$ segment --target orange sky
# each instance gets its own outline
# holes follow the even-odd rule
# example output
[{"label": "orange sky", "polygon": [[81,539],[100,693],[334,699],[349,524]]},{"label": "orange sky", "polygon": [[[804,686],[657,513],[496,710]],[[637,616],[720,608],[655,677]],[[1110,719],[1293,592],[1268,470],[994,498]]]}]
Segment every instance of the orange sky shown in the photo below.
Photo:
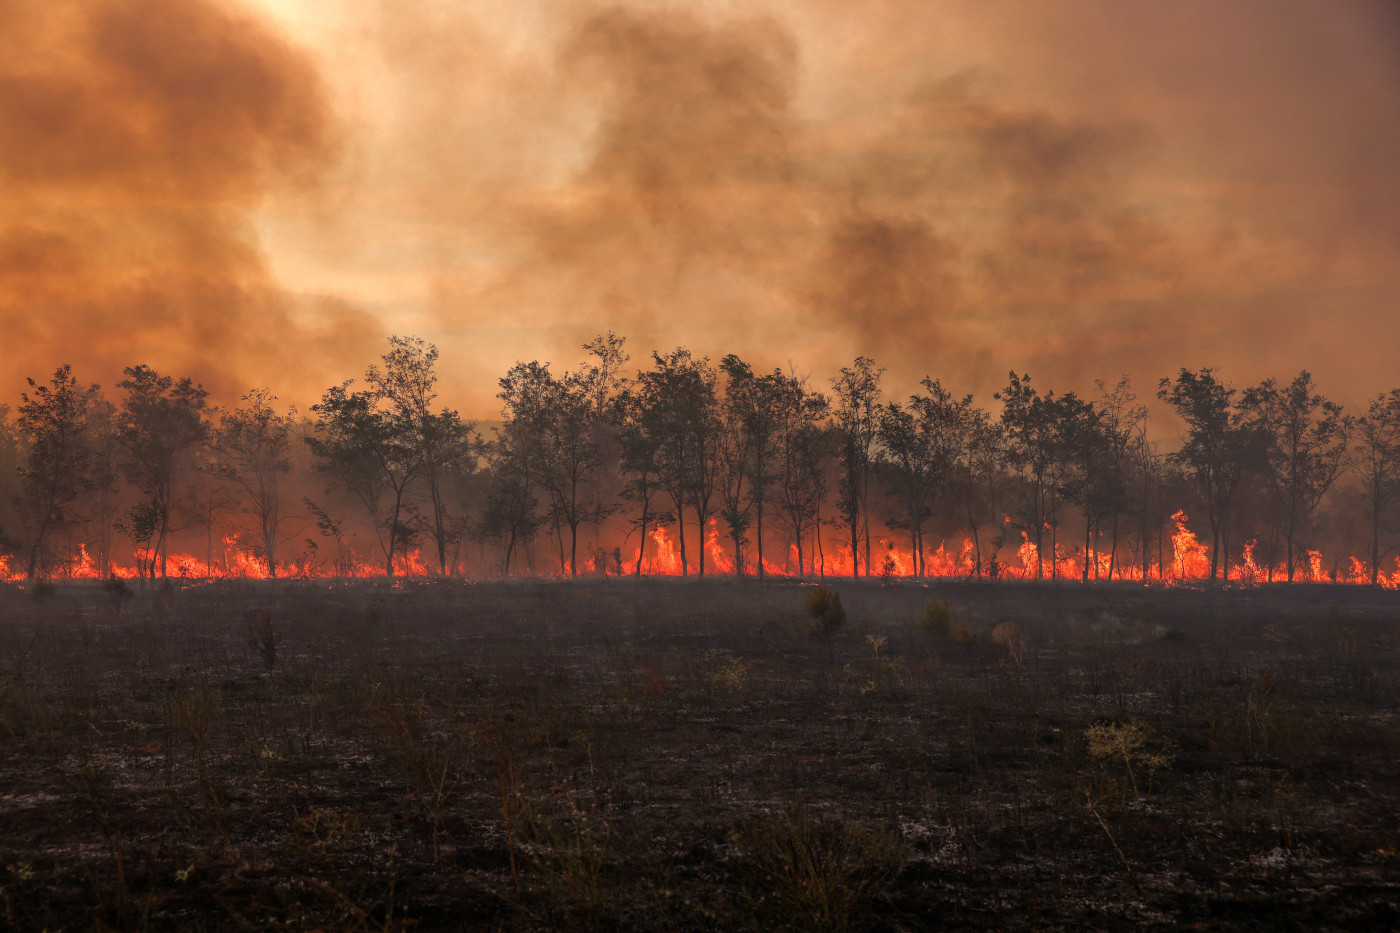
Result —
[{"label": "orange sky", "polygon": [[1353,406],[1400,381],[1400,13],[1387,0],[1182,0],[1178,2],[961,0],[705,0],[677,3],[249,0],[0,0],[0,400],[15,400],[24,380],[71,360],[79,377],[109,385],[132,362],[197,377],[226,400],[260,384],[305,407],[328,385],[363,372],[390,333],[416,333],[441,347],[445,398],[473,416],[492,416],[496,380],[516,358],[578,362],[577,345],[605,328],[627,335],[634,360],[680,343],[713,357],[736,351],[763,367],[792,363],[820,383],[859,352],[888,367],[891,389],[908,392],[926,372],[986,403],[1013,366],[1043,386],[1082,390],[1126,371],[1144,394],[1178,367],[1218,366],[1237,385],[1311,368],[1323,391]]}]

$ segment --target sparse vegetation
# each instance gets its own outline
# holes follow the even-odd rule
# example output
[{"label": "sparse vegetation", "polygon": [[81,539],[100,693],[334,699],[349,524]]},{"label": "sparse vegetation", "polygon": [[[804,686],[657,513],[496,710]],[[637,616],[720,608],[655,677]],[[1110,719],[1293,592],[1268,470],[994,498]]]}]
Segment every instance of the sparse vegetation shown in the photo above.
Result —
[{"label": "sparse vegetation", "polygon": [[[815,591],[795,584],[318,584],[288,580],[130,589],[115,614],[102,584],[60,583],[39,603],[17,588],[0,590],[0,920],[5,929],[189,929],[313,928],[355,930],[1071,929],[1209,925],[1220,930],[1265,928],[1283,913],[1304,928],[1393,929],[1400,892],[1400,819],[1388,802],[1400,793],[1400,646],[1395,593],[1355,588],[1318,609],[1270,589],[1226,590],[940,585],[940,599],[960,607],[947,639],[931,638],[908,620],[928,614],[926,588],[871,581],[824,589],[818,609],[857,619],[839,657],[806,636],[810,617],[793,609]],[[259,648],[270,633],[275,669]]]}]

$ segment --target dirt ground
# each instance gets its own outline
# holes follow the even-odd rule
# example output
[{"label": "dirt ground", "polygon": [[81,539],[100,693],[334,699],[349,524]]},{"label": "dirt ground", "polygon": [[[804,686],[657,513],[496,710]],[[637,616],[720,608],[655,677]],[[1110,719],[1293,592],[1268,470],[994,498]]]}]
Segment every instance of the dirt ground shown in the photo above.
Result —
[{"label": "dirt ground", "polygon": [[543,930],[1115,930],[1400,929],[1400,594],[1346,585],[1198,589],[1066,585],[837,582],[847,618],[825,634],[809,619],[800,583],[613,581],[567,583],[224,583],[123,592],[94,584],[0,591],[0,927],[19,930]]}]

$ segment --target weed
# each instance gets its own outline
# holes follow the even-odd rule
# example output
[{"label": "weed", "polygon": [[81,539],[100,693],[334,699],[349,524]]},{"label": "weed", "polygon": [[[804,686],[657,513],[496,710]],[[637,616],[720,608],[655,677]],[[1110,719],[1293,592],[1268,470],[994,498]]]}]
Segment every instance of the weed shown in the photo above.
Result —
[{"label": "weed", "polygon": [[805,600],[806,611],[813,621],[813,634],[829,640],[845,622],[847,617],[838,592],[833,589],[819,584],[808,591]]},{"label": "weed", "polygon": [[1009,656],[1018,668],[1022,666],[1025,652],[1026,637],[1024,632],[1018,624],[1013,621],[1007,620],[999,623],[991,630],[990,637],[992,643],[1006,650]]},{"label": "weed", "polygon": [[533,801],[523,800],[521,810],[521,845],[527,855],[533,882],[553,910],[559,912],[569,928],[592,930],[613,928],[607,919],[610,900],[607,888],[609,866],[617,860],[611,846],[611,831],[608,823],[584,812],[575,804],[571,804],[568,814],[557,818]]},{"label": "weed", "polygon": [[742,692],[746,684],[746,675],[752,665],[737,657],[730,656],[721,661],[717,669],[712,675],[713,682],[728,693],[735,694]]},{"label": "weed", "polygon": [[275,667],[278,657],[278,648],[283,639],[282,634],[274,631],[271,613],[266,610],[260,610],[249,626],[249,644],[268,669]]},{"label": "weed", "polygon": [[[1170,755],[1165,751],[1152,751],[1150,745],[1157,739],[1150,727],[1138,720],[1130,720],[1124,723],[1096,724],[1085,731],[1086,748],[1088,755],[1102,775],[1109,777],[1109,787],[1119,789],[1120,800],[1124,796],[1116,780],[1116,769],[1121,765],[1135,800],[1140,800],[1139,773],[1150,780],[1160,770],[1170,765]],[[1161,741],[1155,744],[1166,746]]]},{"label": "weed", "polygon": [[926,601],[918,616],[918,625],[924,631],[930,634],[940,636],[946,636],[950,634],[952,616],[950,607],[946,602],[936,596],[930,596]]},{"label": "weed", "polygon": [[902,870],[908,856],[896,833],[845,820],[813,818],[806,810],[793,807],[741,826],[733,833],[733,842],[740,855],[746,890],[764,928],[839,931],[847,929],[858,906],[881,895]]}]

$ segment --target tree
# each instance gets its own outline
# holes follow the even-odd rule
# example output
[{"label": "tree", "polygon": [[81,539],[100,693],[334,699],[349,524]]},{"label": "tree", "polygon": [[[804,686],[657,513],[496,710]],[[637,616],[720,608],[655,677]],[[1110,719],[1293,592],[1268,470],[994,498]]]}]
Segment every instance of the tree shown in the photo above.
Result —
[{"label": "tree", "polygon": [[[1095,405],[1099,415],[1106,447],[1103,460],[1092,465],[1091,484],[1086,497],[1086,522],[1091,521],[1095,530],[1101,537],[1103,520],[1112,519],[1108,576],[1113,579],[1118,569],[1120,520],[1130,509],[1130,475],[1132,468],[1131,450],[1136,438],[1146,432],[1147,409],[1137,403],[1128,376],[1123,375],[1111,390],[1102,379],[1096,382],[1101,394]],[[1095,577],[1099,569],[1096,562]]]},{"label": "tree", "polygon": [[830,402],[823,394],[808,390],[804,382],[794,379],[789,384],[788,400],[782,409],[784,415],[777,436],[777,458],[776,501],[780,514],[790,528],[797,554],[798,573],[803,574],[805,558],[803,543],[809,531],[812,535],[811,564],[814,570],[824,577],[825,565],[821,531],[822,526],[821,507],[828,493],[828,465],[834,457],[838,446],[835,434],[824,426]]},{"label": "tree", "polygon": [[1354,422],[1337,403],[1327,400],[1315,391],[1310,374],[1304,369],[1288,386],[1280,387],[1271,378],[1244,392],[1241,405],[1247,427],[1257,432],[1262,445],[1262,472],[1285,545],[1288,581],[1294,580],[1297,537],[1343,467]]},{"label": "tree", "polygon": [[279,530],[283,520],[280,495],[282,477],[290,471],[289,451],[296,411],[280,415],[271,405],[277,398],[266,388],[253,390],[241,398],[242,405],[222,414],[213,438],[213,473],[233,484],[241,491],[246,510],[256,520],[259,551],[271,579],[277,576],[276,550],[280,542]]},{"label": "tree", "polygon": [[1227,577],[1230,509],[1236,493],[1256,458],[1257,438],[1243,422],[1234,405],[1235,390],[1220,383],[1209,367],[1196,372],[1181,368],[1175,382],[1165,378],[1159,382],[1158,397],[1170,405],[1187,424],[1187,434],[1181,447],[1170,459],[1185,470],[1205,507],[1212,538],[1210,579],[1215,580],[1222,563]]},{"label": "tree", "polygon": [[678,544],[683,576],[688,574],[689,564],[685,530],[685,512],[688,507],[695,509],[700,530],[700,571],[704,571],[704,539],[715,479],[715,438],[718,428],[714,370],[705,358],[695,359],[687,349],[679,348],[667,354],[653,353],[653,369],[641,371],[628,390],[640,420],[655,441],[654,458],[658,484],[671,500],[678,529]]},{"label": "tree", "polygon": [[858,356],[851,367],[843,367],[840,375],[831,381],[837,401],[834,411],[835,423],[840,433],[842,469],[838,494],[838,506],[848,528],[854,577],[860,577],[859,559],[860,541],[864,541],[866,575],[870,573],[869,488],[873,447],[877,436],[880,405],[880,378],[885,369],[876,368],[872,359]]},{"label": "tree", "polygon": [[120,413],[118,435],[125,457],[122,469],[144,498],[128,515],[138,541],[150,550],[145,559],[146,568],[153,577],[157,566],[162,577],[167,577],[166,552],[172,510],[177,490],[192,466],[193,456],[208,437],[207,392],[188,377],[176,381],[143,364],[124,369],[125,378],[117,384],[128,393]]},{"label": "tree", "polygon": [[412,542],[413,530],[407,520],[410,504],[408,493],[421,476],[423,457],[415,426],[381,407],[381,396],[375,391],[350,392],[351,380],[327,390],[319,403],[311,408],[318,415],[314,433],[305,439],[316,460],[315,469],[329,478],[328,489],[342,488],[359,501],[368,514],[383,556],[387,575],[393,577],[395,557]]},{"label": "tree", "polygon": [[[591,381],[586,373],[567,373],[557,379],[549,370],[549,365],[535,361],[516,364],[500,381],[504,439],[513,456],[507,463],[524,471],[525,477],[548,495],[559,547],[560,569],[577,576],[578,527],[596,507],[596,486],[592,481],[603,460],[594,424],[598,416]],[[567,555],[564,540],[565,529],[569,535]]]},{"label": "tree", "polygon": [[658,512],[653,505],[654,498],[662,489],[661,480],[660,451],[663,441],[658,413],[646,404],[644,398],[630,387],[624,387],[612,403],[613,417],[617,425],[620,454],[619,466],[625,478],[620,494],[626,500],[636,503],[640,513],[629,521],[632,529],[639,532],[640,540],[634,573],[642,575],[649,527],[675,520],[670,513]]},{"label": "tree", "polygon": [[1037,555],[1036,579],[1043,579],[1043,553],[1044,531],[1051,530],[1052,578],[1058,573],[1057,535],[1059,510],[1068,491],[1069,463],[1066,453],[1073,446],[1075,433],[1081,429],[1080,421],[1088,417],[1084,404],[1072,392],[1057,400],[1051,391],[1041,395],[1031,386],[1029,375],[1018,375],[1012,370],[1007,387],[994,396],[1003,402],[1002,424],[1008,440],[1007,461],[1019,472],[1025,501],[1019,513],[1021,528],[1034,538]]},{"label": "tree", "polygon": [[720,369],[726,377],[724,396],[720,406],[720,432],[718,437],[719,483],[721,501],[720,516],[725,522],[733,544],[735,574],[742,576],[744,572],[744,547],[748,540],[747,532],[752,523],[753,498],[748,484],[754,474],[750,464],[754,454],[754,434],[752,428],[758,417],[757,385],[751,366],[731,353],[721,361]]},{"label": "tree", "polygon": [[27,575],[30,580],[44,576],[43,560],[46,541],[51,531],[77,519],[71,510],[80,499],[97,485],[89,423],[90,413],[101,398],[100,388],[96,384],[83,389],[72,375],[69,364],[62,364],[55,372],[49,385],[40,385],[31,378],[27,380],[33,394],[23,392],[18,412],[18,427],[26,445],[24,459],[18,470],[30,523]]},{"label": "tree", "polygon": [[[983,558],[980,531],[982,524],[999,525],[998,513],[997,481],[1002,476],[1005,451],[1004,437],[1000,423],[992,420],[988,412],[971,405],[969,396],[960,404],[959,425],[959,463],[955,481],[959,489],[967,525],[973,540],[975,572],[979,575],[990,570],[989,561]],[[995,549],[991,561],[995,561]]]},{"label": "tree", "polygon": [[947,489],[966,442],[966,434],[972,422],[971,395],[956,400],[938,381],[927,377],[922,381],[923,393],[911,396],[905,409],[891,402],[881,411],[878,434],[883,454],[882,465],[890,477],[904,509],[904,517],[891,520],[890,527],[903,527],[909,531],[911,550],[915,557],[915,574],[921,578],[925,571],[924,524],[932,512],[934,504]]},{"label": "tree", "polygon": [[485,500],[480,517],[472,530],[479,539],[497,541],[502,549],[502,576],[509,578],[512,561],[518,549],[529,544],[534,538],[542,522],[538,509],[538,501],[525,464],[520,461],[522,455],[513,449],[511,436],[505,435],[488,448],[488,475]]},{"label": "tree", "polygon": [[1381,561],[1391,548],[1382,549],[1381,536],[1383,531],[1395,531],[1397,524],[1396,506],[1400,501],[1400,389],[1393,389],[1372,400],[1365,415],[1357,420],[1356,429],[1357,446],[1351,463],[1361,482],[1361,495],[1366,511],[1369,529],[1369,548],[1371,584],[1378,584]]},{"label": "tree", "polygon": [[438,349],[433,345],[413,336],[394,336],[389,338],[390,350],[380,357],[384,367],[370,366],[366,373],[366,381],[377,401],[386,407],[396,435],[416,453],[418,474],[426,485],[430,512],[430,533],[436,548],[439,572],[446,575],[450,520],[446,495],[446,476],[470,456],[475,425],[462,420],[458,412],[445,408],[435,412]]}]

